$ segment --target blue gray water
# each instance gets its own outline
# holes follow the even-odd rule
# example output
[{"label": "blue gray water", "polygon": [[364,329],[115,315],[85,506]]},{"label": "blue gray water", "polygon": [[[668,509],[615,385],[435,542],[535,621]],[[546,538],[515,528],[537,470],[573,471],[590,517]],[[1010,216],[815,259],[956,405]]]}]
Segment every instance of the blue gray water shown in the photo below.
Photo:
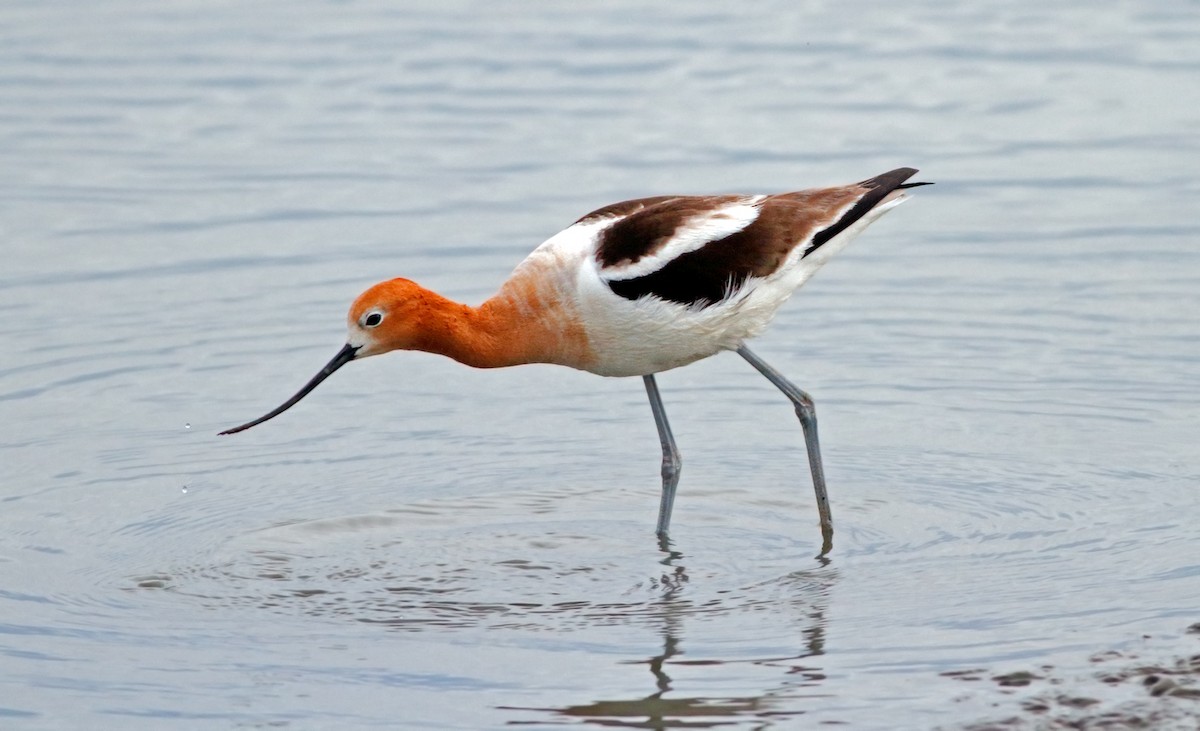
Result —
[{"label": "blue gray water", "polygon": [[[1038,687],[1006,688],[990,676],[1035,671],[1113,708],[1146,695],[1139,687],[1096,680],[1096,659],[1118,653],[1161,662],[1197,651],[1187,627],[1200,619],[1200,7],[1190,2],[956,4],[908,2],[853,9],[841,3],[174,2],[53,3],[7,0],[0,12],[0,726],[33,729],[666,727],[797,728],[837,722],[856,729],[927,728],[1012,716]],[[483,372],[420,353],[351,364],[283,418],[234,438],[214,435],[281,402],[341,346],[346,305],[370,282],[402,274],[468,303],[482,301],[533,246],[590,209],[623,198],[661,193],[760,192],[851,182],[905,164],[937,182],[878,223],[797,295],[755,349],[816,396],[838,535],[828,562],[815,559],[819,538],[798,425],[780,394],[732,354],[659,376],[685,462],[670,547],[654,540],[659,448],[641,384],[542,366]]]}]

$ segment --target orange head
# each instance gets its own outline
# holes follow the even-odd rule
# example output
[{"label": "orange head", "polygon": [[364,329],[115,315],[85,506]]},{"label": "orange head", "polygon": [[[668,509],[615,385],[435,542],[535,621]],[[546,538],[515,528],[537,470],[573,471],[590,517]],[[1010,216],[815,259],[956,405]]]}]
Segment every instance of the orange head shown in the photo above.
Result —
[{"label": "orange head", "polygon": [[242,431],[275,417],[293,406],[334,372],[350,361],[399,349],[421,349],[429,335],[423,326],[426,312],[446,301],[407,279],[394,279],[373,285],[355,300],[348,315],[349,334],[346,345],[302,389],[276,409],[259,418],[220,433],[230,434]]},{"label": "orange head", "polygon": [[348,333],[347,344],[355,348],[355,358],[362,358],[399,349],[418,349],[422,338],[421,315],[429,306],[428,296],[429,292],[410,280],[398,278],[375,284],[360,295],[351,306],[347,317]]}]

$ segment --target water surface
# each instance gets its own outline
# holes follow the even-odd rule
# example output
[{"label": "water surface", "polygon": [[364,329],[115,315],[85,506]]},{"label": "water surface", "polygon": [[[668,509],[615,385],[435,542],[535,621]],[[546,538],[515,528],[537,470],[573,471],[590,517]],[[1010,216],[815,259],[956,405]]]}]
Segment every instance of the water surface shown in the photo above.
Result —
[{"label": "water surface", "polygon": [[[1003,9],[914,2],[851,13],[840,4],[580,3],[552,7],[479,3],[55,4],[16,1],[0,7],[0,424],[0,718],[8,728],[488,728],[538,726],[798,728],[833,722],[857,729],[954,727],[1014,717],[1021,723],[1132,707],[1165,726],[1196,708],[1187,696],[1152,697],[1130,667],[1170,665],[1198,652],[1200,504],[1200,228],[1195,215],[1200,119],[1200,15],[1194,5],[1008,3]],[[234,438],[214,436],[289,396],[340,347],[345,306],[370,282],[402,274],[468,303],[483,300],[529,249],[588,210],[622,198],[671,192],[775,191],[858,180],[904,164],[938,183],[881,221],[800,292],[755,349],[816,396],[838,535],[828,560],[815,559],[819,540],[799,428],[785,399],[733,354],[659,376],[685,464],[670,545],[653,537],[660,455],[642,385],[539,365],[486,373],[417,353],[352,364],[284,417]],[[1054,690],[1098,704],[1060,703]]]}]

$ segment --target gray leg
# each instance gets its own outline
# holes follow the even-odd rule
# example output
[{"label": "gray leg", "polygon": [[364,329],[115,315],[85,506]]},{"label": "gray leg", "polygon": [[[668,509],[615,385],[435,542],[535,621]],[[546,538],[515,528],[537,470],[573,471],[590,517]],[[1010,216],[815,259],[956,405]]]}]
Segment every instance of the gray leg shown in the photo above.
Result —
[{"label": "gray leg", "polygon": [[680,478],[682,460],[672,434],[654,376],[644,375],[644,382],[660,438],[662,450],[662,492],[659,515],[656,531],[659,536],[665,536],[668,530],[677,486]]},{"label": "gray leg", "polygon": [[743,344],[736,351],[786,395],[793,402],[803,430],[816,497],[823,540],[822,554],[828,553],[832,546],[833,527],[819,447],[815,407],[811,397],[788,380],[781,374],[752,352]]}]

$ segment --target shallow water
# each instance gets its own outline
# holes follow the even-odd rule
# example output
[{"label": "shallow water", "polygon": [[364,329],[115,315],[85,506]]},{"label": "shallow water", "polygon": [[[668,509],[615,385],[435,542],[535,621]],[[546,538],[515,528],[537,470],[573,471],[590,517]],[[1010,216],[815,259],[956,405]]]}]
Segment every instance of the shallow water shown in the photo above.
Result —
[{"label": "shallow water", "polygon": [[[1030,670],[1111,707],[1142,701],[1167,714],[1196,702],[1096,680],[1097,657],[1166,663],[1198,651],[1188,627],[1200,619],[1200,252],[1195,211],[1200,122],[1200,14],[1194,4],[1007,4],[1003,9],[908,2],[849,15],[839,4],[514,6],[479,3],[79,4],[9,2],[0,7],[0,417],[0,718],[6,728],[485,728],[541,726],[794,728],[834,722],[858,729],[949,727],[1031,713],[1026,688],[988,679]],[[738,358],[727,354],[658,378],[686,462],[669,546],[654,538],[659,448],[641,384],[540,366],[484,373],[418,353],[352,364],[283,418],[234,438],[214,434],[277,405],[327,361],[342,341],[344,307],[367,283],[402,274],[466,302],[484,299],[529,249],[588,210],[621,198],[667,192],[769,191],[858,180],[904,164],[937,183],[882,220],[800,292],[754,349],[816,396],[837,531],[833,554],[817,560],[819,538],[799,429],[785,400]]]}]

